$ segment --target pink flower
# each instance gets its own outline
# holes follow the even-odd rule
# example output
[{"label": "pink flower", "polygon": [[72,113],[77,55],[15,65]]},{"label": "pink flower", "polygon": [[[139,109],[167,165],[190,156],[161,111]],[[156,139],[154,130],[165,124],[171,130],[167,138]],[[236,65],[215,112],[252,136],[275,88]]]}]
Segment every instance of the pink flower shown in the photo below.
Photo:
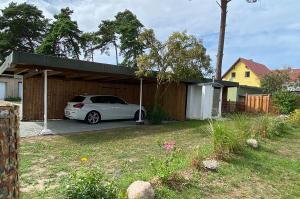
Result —
[{"label": "pink flower", "polygon": [[170,151],[174,149],[176,144],[176,141],[170,141],[172,142],[167,142],[163,144],[163,146],[166,151]]}]

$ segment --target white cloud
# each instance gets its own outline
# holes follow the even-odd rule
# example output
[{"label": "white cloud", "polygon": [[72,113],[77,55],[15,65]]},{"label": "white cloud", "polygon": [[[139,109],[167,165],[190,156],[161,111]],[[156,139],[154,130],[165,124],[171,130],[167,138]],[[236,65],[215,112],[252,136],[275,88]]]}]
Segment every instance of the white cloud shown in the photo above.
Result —
[{"label": "white cloud", "polygon": [[[96,0],[23,0],[18,0],[14,2],[26,2],[34,4],[44,11],[44,13],[47,17],[51,17],[63,7],[68,6],[74,10],[73,19],[78,21],[79,27],[84,31],[95,31],[101,20],[110,19],[118,12],[128,9],[135,13],[145,26],[154,29],[158,37],[163,40],[167,38],[172,32],[185,30],[189,33],[193,34],[203,40],[212,59],[215,60],[217,47],[219,25],[220,9],[214,0]],[[227,28],[223,67],[224,71],[239,57],[251,58],[272,67],[279,67],[285,64],[300,65],[300,58],[299,54],[300,50],[300,25],[299,21],[300,17],[300,12],[298,12],[300,5],[300,1],[288,0],[260,0],[260,2],[255,4],[249,4],[244,0],[236,0],[230,2],[228,9],[228,15]],[[112,52],[111,57],[98,55],[96,61],[103,62],[116,63]],[[7,6],[10,1],[6,0],[0,1],[0,8]]]}]

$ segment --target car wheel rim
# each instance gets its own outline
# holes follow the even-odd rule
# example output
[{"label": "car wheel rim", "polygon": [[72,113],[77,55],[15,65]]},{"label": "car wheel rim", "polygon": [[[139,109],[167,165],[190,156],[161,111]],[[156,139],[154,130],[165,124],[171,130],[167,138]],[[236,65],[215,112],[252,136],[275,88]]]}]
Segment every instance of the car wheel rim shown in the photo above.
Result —
[{"label": "car wheel rim", "polygon": [[89,122],[94,124],[98,122],[99,120],[99,114],[95,112],[93,112],[89,114],[88,119]]}]

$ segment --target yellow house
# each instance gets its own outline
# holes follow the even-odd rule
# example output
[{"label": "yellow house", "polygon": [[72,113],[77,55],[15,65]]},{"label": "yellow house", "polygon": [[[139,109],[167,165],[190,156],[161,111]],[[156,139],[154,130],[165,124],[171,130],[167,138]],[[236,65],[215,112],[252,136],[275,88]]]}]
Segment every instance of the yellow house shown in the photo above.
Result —
[{"label": "yellow house", "polygon": [[243,59],[245,58],[240,58],[228,69],[230,70],[226,71],[222,78],[223,80],[237,82],[241,85],[256,87],[261,87],[261,78],[266,74],[270,72],[272,72],[265,65],[252,61],[254,60]]}]

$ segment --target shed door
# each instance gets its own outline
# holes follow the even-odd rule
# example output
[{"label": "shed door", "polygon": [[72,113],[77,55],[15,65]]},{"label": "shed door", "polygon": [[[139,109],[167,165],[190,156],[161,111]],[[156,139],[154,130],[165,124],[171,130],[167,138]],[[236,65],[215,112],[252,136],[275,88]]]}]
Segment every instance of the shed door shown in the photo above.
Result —
[{"label": "shed door", "polygon": [[23,89],[22,82],[18,82],[18,98],[19,96],[22,100]]},{"label": "shed door", "polygon": [[202,87],[200,86],[195,85],[191,85],[189,86],[188,87],[187,103],[187,107],[186,114],[187,119],[201,119],[201,109]]},{"label": "shed door", "polygon": [[4,100],[5,99],[6,89],[6,83],[0,82],[0,100]]},{"label": "shed door", "polygon": [[221,88],[219,88],[215,87],[214,89],[213,96],[213,103],[212,112],[212,116],[214,117],[218,116],[219,112],[219,103],[221,102],[220,97],[221,92]]}]

